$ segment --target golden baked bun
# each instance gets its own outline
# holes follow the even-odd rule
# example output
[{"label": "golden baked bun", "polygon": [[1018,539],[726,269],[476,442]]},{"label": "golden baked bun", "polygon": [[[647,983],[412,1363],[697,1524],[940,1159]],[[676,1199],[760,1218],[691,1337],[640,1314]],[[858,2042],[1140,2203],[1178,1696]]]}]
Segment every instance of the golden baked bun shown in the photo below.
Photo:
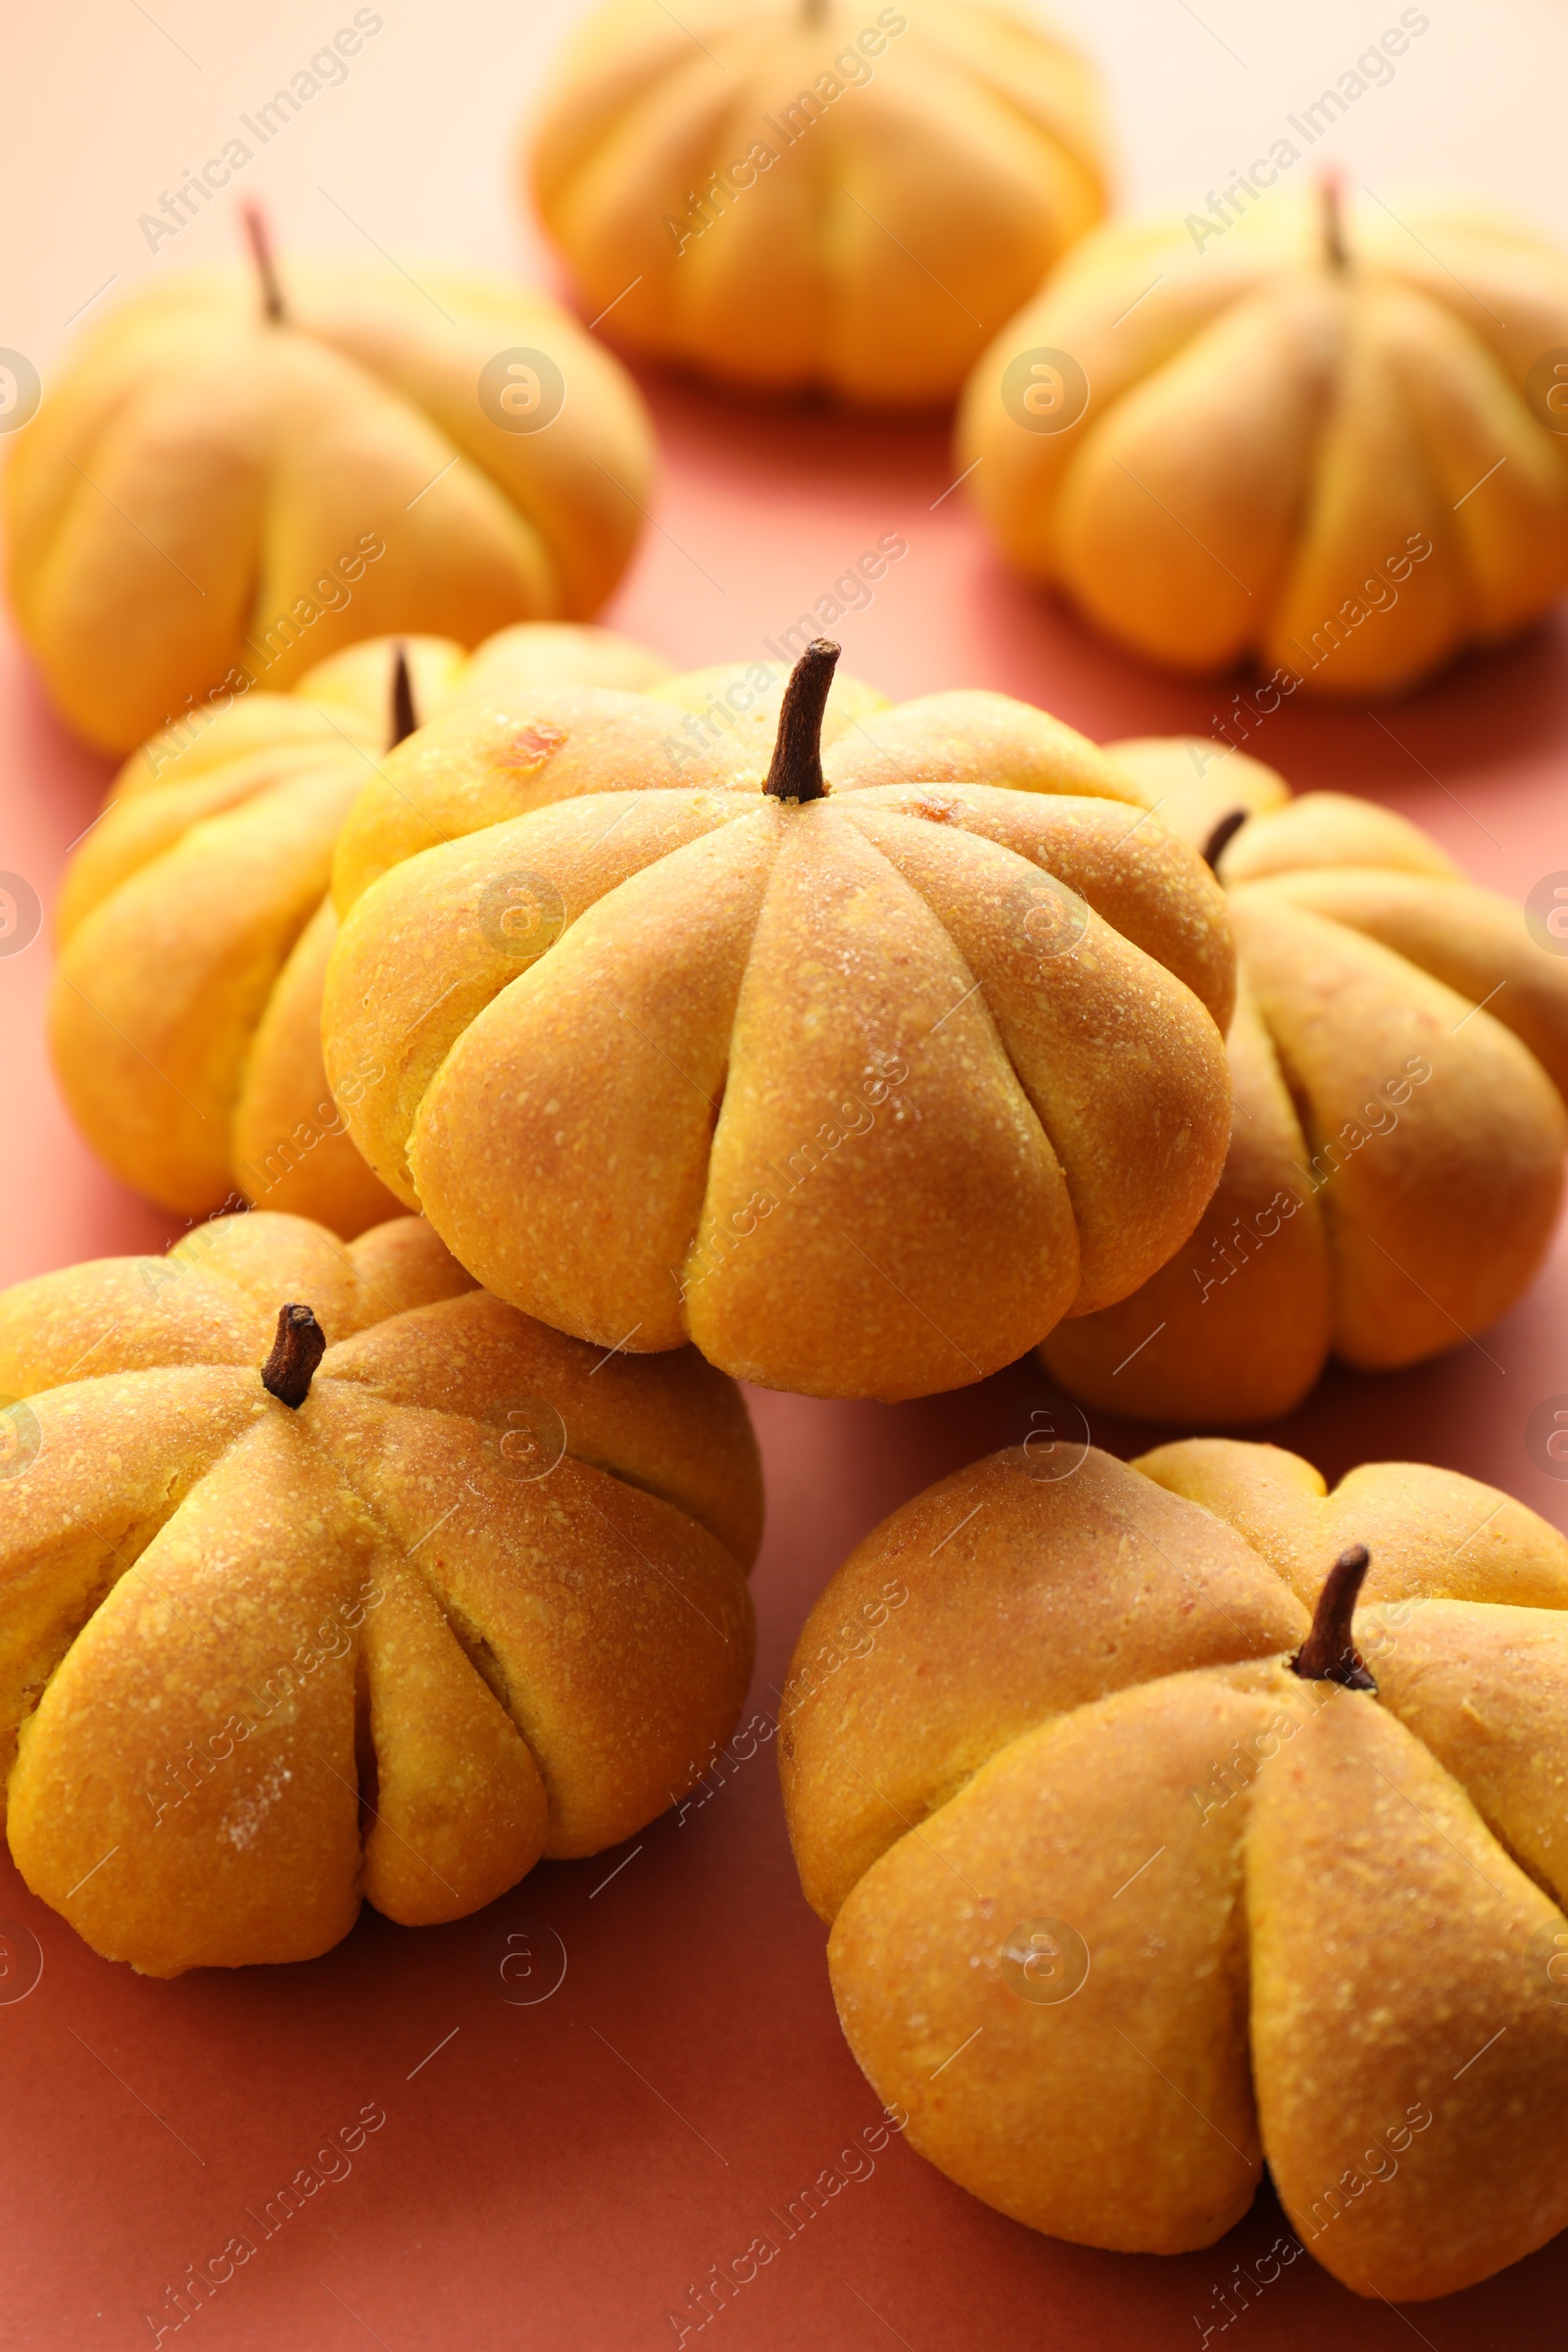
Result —
[{"label": "golden baked bun", "polygon": [[443,634],[470,647],[512,621],[591,617],[612,592],[635,545],[650,493],[653,437],[640,398],[619,365],[545,295],[497,277],[419,266],[418,282],[379,260],[285,257],[275,271],[264,252],[261,275],[238,264],[160,276],[86,335],[12,451],[4,481],[9,591],[21,630],[65,719],[97,747],[121,755],[160,729],[251,684],[285,691],[331,653],[382,631]]},{"label": "golden baked bun", "polygon": [[[350,1237],[401,1207],[359,1157],[326,1084],[319,1045],[321,981],[337,925],[326,893],[333,848],[343,816],[390,745],[436,712],[473,702],[493,711],[547,681],[641,688],[666,674],[668,665],[634,642],[594,626],[530,622],[502,631],[471,655],[450,638],[369,639],[307,671],[291,695],[256,691],[209,719],[156,736],[127,761],[65,875],[58,914],[60,953],[48,1014],[54,1063],[73,1117],[95,1152],[122,1181],[189,1216],[243,1199],[318,1219]],[[345,1087],[374,1087],[379,1066],[368,1059]]]},{"label": "golden baked bun", "polygon": [[1557,1221],[1568,1134],[1568,963],[1533,938],[1517,906],[1477,886],[1414,824],[1373,804],[1329,791],[1292,798],[1278,774],[1237,751],[1217,758],[1214,744],[1153,738],[1109,747],[1157,807],[1159,822],[1198,847],[1210,842],[1235,923],[1239,967],[1237,1009],[1228,1035],[1235,1120],[1224,1174],[1193,1235],[1146,1287],[1104,1312],[1055,1330],[1042,1351],[1056,1378],[1102,1409],[1167,1422],[1247,1423],[1290,1411],[1314,1384],[1330,1351],[1361,1371],[1391,1370],[1465,1344],[1516,1302],[1543,1264]]},{"label": "golden baked bun", "polygon": [[1238,220],[1210,214],[1112,222],[1085,241],[983,356],[963,396],[956,469],[972,466],[971,491],[1007,560],[1025,575],[1059,588],[1097,627],[1136,653],[1184,672],[1221,669],[1250,658],[1314,695],[1356,698],[1407,691],[1466,647],[1494,645],[1538,619],[1568,586],[1568,379],[1556,366],[1568,343],[1568,254],[1539,228],[1467,198],[1358,194],[1342,208],[1336,190],[1289,182],[1259,201],[1229,191]]},{"label": "golden baked bun", "polygon": [[205,1224],[163,1258],[105,1259],[24,1283],[0,1297],[0,1387],[12,1396],[0,1499],[0,1719],[10,1848],[26,1883],[100,1952],[151,1975],[316,1956],[349,1932],[363,1899],[406,1925],[455,1919],[486,1905],[545,1856],[586,1855],[625,1838],[666,1807],[735,1724],[750,1675],[754,1624],[744,1576],[760,1533],[758,1451],[737,1391],[691,1352],[654,1362],[609,1360],[478,1291],[419,1220],[397,1218],[345,1247],[316,1223],[260,1211]]},{"label": "golden baked bun", "polygon": [[1105,209],[1105,168],[1097,78],[1085,61],[1011,0],[905,0],[901,7],[852,7],[847,0],[701,0],[674,15],[656,0],[612,0],[589,13],[568,43],[535,120],[527,174],[537,211],[572,270],[584,305],[617,340],[753,392],[823,388],[849,401],[902,409],[952,400],[987,338]]},{"label": "golden baked bun", "polygon": [[1568,2223],[1568,1541],[1510,1497],[1447,1470],[1392,1462],[1353,1469],[1331,1495],[1311,1465],[1277,1448],[1212,1440],[1171,1445],[1128,1466],[1091,1448],[1004,1451],[938,1483],[884,1522],[840,1568],[804,1629],[781,1707],[779,1747],[790,1831],[807,1896],[832,1928],[827,1956],[843,2031],[880,2098],[906,2109],[911,2144],[974,2194],[1029,2227],[1099,2248],[1172,2254],[1211,2244],[1245,2216],[1266,2163],[1292,2230],[1346,2286],[1396,2303],[1462,2289],[1541,2245]]},{"label": "golden baked bun", "polygon": [[[344,827],[333,879],[343,929],[328,970],[322,1024],[327,1072],[360,1151],[398,1199],[423,1208],[456,1255],[500,1296],[597,1344],[648,1351],[692,1342],[735,1376],[810,1395],[899,1397],[964,1385],[1014,1359],[1059,1318],[1123,1297],[1180,1246],[1217,1180],[1230,1116],[1223,1041],[1233,978],[1224,902],[1197,856],[1146,818],[1132,783],[1088,742],[1036,710],[990,693],[945,693],[890,710],[853,681],[828,690],[838,649],[818,641],[796,665],[712,670],[639,697],[548,691],[503,725],[461,711],[396,752]],[[350,1101],[350,1079],[368,1055],[388,1076]]]}]

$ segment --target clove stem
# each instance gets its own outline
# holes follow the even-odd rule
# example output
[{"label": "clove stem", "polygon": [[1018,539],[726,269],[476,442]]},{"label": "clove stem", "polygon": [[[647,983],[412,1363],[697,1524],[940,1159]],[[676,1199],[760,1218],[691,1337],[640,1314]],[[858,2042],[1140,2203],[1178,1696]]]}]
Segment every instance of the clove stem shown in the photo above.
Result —
[{"label": "clove stem", "polygon": [[1212,871],[1217,871],[1219,859],[1232,840],[1249,819],[1250,812],[1243,807],[1231,811],[1214,826],[1200,854]]},{"label": "clove stem", "polygon": [[1292,1662],[1293,1669],[1301,1679],[1334,1682],[1348,1690],[1376,1692],[1377,1684],[1353,1645],[1351,1627],[1353,1612],[1370,1560],[1366,1546],[1357,1544],[1346,1549],[1331,1569],[1320,1593],[1308,1637]]},{"label": "clove stem", "polygon": [[411,677],[405,645],[397,644],[392,685],[391,728],[387,749],[392,750],[415,731],[417,724]]},{"label": "clove stem", "polygon": [[297,1410],[308,1396],[313,1378],[326,1348],[325,1336],[309,1305],[288,1302],[279,1309],[273,1348],[260,1371],[263,1384],[269,1393],[291,1409]]},{"label": "clove stem", "polygon": [[1349,256],[1345,234],[1342,182],[1337,172],[1325,172],[1319,182],[1320,225],[1324,253],[1330,268],[1337,275],[1348,268]]},{"label": "clove stem", "polygon": [[772,761],[763,789],[766,794],[787,802],[806,803],[823,798],[827,790],[820,765],[820,740],[825,705],[842,648],[830,641],[818,638],[810,643],[793,670],[783,695]]},{"label": "clove stem", "polygon": [[266,318],[274,324],[283,322],[285,316],[282,294],[277,276],[266,219],[259,206],[249,203],[242,207],[242,218],[261,288]]}]

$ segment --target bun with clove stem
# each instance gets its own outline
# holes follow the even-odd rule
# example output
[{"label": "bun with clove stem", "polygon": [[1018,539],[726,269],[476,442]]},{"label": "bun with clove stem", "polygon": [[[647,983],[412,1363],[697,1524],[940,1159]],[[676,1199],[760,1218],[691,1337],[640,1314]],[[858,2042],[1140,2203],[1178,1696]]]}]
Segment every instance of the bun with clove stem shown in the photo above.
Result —
[{"label": "bun with clove stem", "polygon": [[12,453],[5,483],[9,589],[21,631],[64,718],[98,748],[122,755],[162,727],[210,712],[257,686],[287,693],[330,655],[383,632],[441,635],[470,647],[514,621],[588,619],[606,602],[631,556],[651,491],[653,435],[638,394],[618,364],[545,295],[499,278],[418,265],[416,277],[385,261],[273,255],[258,215],[249,214],[252,262],[174,273],[148,284],[83,338]]},{"label": "bun with clove stem", "polygon": [[1150,1284],[1109,1310],[1058,1328],[1043,1350],[1056,1379],[1097,1406],[1136,1418],[1213,1425],[1267,1421],[1293,1409],[1316,1381],[1330,1352],[1360,1370],[1391,1370],[1465,1344],[1517,1301],[1543,1263],[1556,1223],[1568,1139],[1568,963],[1541,942],[1515,906],[1474,885],[1426,833],[1393,811],[1338,792],[1291,795],[1283,779],[1256,760],[1194,740],[1147,739],[1107,747],[1170,830],[1204,852],[1226,889],[1238,946],[1239,995],[1228,1043],[1235,1107],[1225,1171],[1194,1233]]},{"label": "bun with clove stem", "polygon": [[0,1487],[0,1740],[10,1849],[26,1883],[100,1952],[151,1975],[314,1957],[349,1932],[363,1899],[405,1925],[459,1919],[492,1901],[544,1856],[588,1854],[631,1835],[670,1803],[734,1728],[750,1675],[754,1624],[744,1576],[760,1537],[762,1494],[756,1447],[738,1392],[689,1350],[654,1361],[608,1360],[479,1292],[421,1221],[399,1217],[346,1248],[318,1224],[264,1211],[206,1223],[163,1258],[104,1259],[0,1293],[0,1373],[14,1445]]},{"label": "bun with clove stem", "polygon": [[[1341,195],[1332,177],[1315,188],[1288,184],[1244,213],[1239,182],[1228,213],[1111,222],[1084,241],[980,359],[963,397],[956,461],[1006,559],[1025,575],[1060,590],[1099,628],[1139,655],[1186,672],[1217,671],[1252,660],[1268,678],[1262,694],[1358,698],[1406,692],[1468,647],[1497,645],[1542,616],[1568,585],[1568,450],[1553,356],[1568,346],[1568,252],[1534,225],[1463,196]],[[1035,416],[1015,377],[1071,368],[1082,397]]]},{"label": "bun with clove stem", "polygon": [[[343,924],[322,1005],[326,1065],[356,1142],[390,1191],[423,1210],[469,1270],[524,1310],[606,1347],[660,1349],[687,1339],[735,1376],[816,1395],[905,1396],[966,1384],[1012,1360],[1059,1318],[1126,1295],[1190,1232],[1218,1172],[1229,1116],[1222,1031],[1231,1005],[1230,949],[1220,895],[1197,857],[1144,817],[1134,785],[1090,744],[1042,712],[991,693],[940,693],[896,709],[832,671],[838,649],[818,640],[787,676],[765,662],[672,682],[645,697],[542,693],[526,721],[530,740],[553,747],[520,776],[508,762],[516,723],[461,711],[393,754],[343,830],[333,887]],[[368,1058],[386,1079],[350,1093]]]},{"label": "bun with clove stem", "polygon": [[[319,1044],[321,980],[336,925],[325,896],[334,843],[345,814],[387,752],[441,710],[476,698],[497,713],[544,680],[644,688],[665,675],[667,665],[634,642],[587,624],[519,623],[469,654],[448,638],[370,639],[306,672],[292,695],[257,690],[199,726],[194,720],[151,740],[127,761],[65,873],[57,921],[61,950],[48,1015],[55,1066],[73,1115],[93,1149],[125,1183],[189,1216],[240,1198],[319,1219],[347,1237],[395,1213],[400,1205],[359,1157],[326,1086]],[[376,1084],[370,1063],[348,1083]]]},{"label": "bun with clove stem", "polygon": [[654,0],[600,0],[569,38],[532,124],[527,172],[533,205],[575,275],[585,313],[628,347],[693,367],[734,388],[771,393],[820,389],[852,403],[906,410],[951,402],[994,322],[1009,317],[1105,208],[1106,166],[1097,78],[1087,62],[1013,0],[910,0],[872,12],[836,0],[707,0],[695,24]]},{"label": "bun with clove stem", "polygon": [[1396,2303],[1460,2290],[1544,2244],[1568,2219],[1568,1542],[1514,1499],[1450,1471],[1394,1462],[1354,1468],[1332,1494],[1309,1463],[1276,1448],[1214,1439],[1172,1444],[1128,1465],[1094,1449],[1026,1446],[982,1461],[927,1490],[867,1537],[825,1589],[803,1632],[781,1704],[779,1749],[791,1838],[807,1896],[831,1928],[827,1957],[842,2027],[879,2097],[907,2111],[909,2143],[970,2191],[1030,2228],[1102,2248],[1173,2254],[1211,2244],[1245,2216],[1267,2167],[1291,2227],[1311,2255],[1356,2292]]}]

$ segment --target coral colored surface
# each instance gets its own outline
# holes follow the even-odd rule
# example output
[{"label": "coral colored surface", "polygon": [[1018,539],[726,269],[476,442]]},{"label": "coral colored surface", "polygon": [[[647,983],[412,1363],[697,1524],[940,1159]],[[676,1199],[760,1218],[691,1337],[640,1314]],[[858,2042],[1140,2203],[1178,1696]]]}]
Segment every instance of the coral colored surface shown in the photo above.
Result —
[{"label": "coral colored surface", "polygon": [[[259,2249],[200,2309],[205,2352],[382,2345],[390,2352],[675,2345],[689,2289],[767,2231],[782,2250],[689,2344],[751,2352],[1161,2347],[1242,2339],[1259,2351],[1339,2341],[1464,2352],[1560,2343],[1568,2237],[1466,2296],[1401,2311],[1358,2303],[1303,2259],[1240,2304],[1218,2298],[1283,2230],[1269,2194],[1221,2245],[1176,2261],[1112,2257],[1041,2239],[972,2202],[893,2139],[873,2160],[848,2154],[878,2109],[836,2031],[817,1924],[795,1887],[769,1740],[763,1737],[688,1809],[595,1862],[545,1867],[488,1914],[445,1929],[405,1933],[368,1914],[337,1952],[313,1965],[150,1984],[96,1959],[0,1860],[1,2311],[15,2347],[145,2346],[175,2315],[165,2292],[242,2230]],[[978,682],[1033,698],[1099,736],[1207,728],[1225,694],[1142,673],[999,574],[952,479],[945,430],[728,408],[696,388],[650,380],[667,474],[640,562],[609,616],[683,662],[747,655],[787,626],[885,532],[909,549],[840,630],[850,665],[899,695]],[[0,160],[14,223],[0,336],[50,373],[66,318],[99,289],[225,249],[235,222],[215,211],[150,256],[136,219],[353,15],[294,0],[266,11],[160,0],[156,16],[108,1],[91,15],[40,12],[13,31],[13,90],[32,93]],[[462,5],[421,14],[390,1],[351,74],[250,166],[243,189],[270,206],[281,241],[467,252],[492,265],[545,267],[509,209],[501,159],[514,110],[569,7]],[[1361,789],[1426,823],[1478,878],[1519,896],[1567,862],[1568,645],[1562,619],[1397,708],[1281,711],[1253,743],[1298,784]],[[1335,0],[1311,13],[1206,0],[1201,17],[1170,0],[1065,9],[1114,74],[1129,196],[1190,208],[1352,62],[1396,12]],[[761,1660],[746,1718],[768,1728],[803,1613],[852,1542],[930,1478],[1026,1433],[1047,1384],[1024,1366],[960,1396],[886,1409],[758,1396],[771,1514],[758,1580]],[[1463,23],[1440,8],[1390,88],[1370,88],[1324,147],[1375,188],[1417,177],[1464,176],[1568,229],[1557,117],[1568,32],[1545,4],[1504,0]],[[1568,1265],[1560,1250],[1530,1298],[1500,1326],[1427,1367],[1378,1383],[1335,1375],[1279,1436],[1337,1475],[1359,1459],[1424,1456],[1505,1486],[1566,1527],[1568,1492],[1526,1453],[1531,1410],[1568,1386]],[[170,1224],[97,1171],[66,1123],[41,1046],[47,937],[0,962],[0,1279],[169,1240]],[[0,648],[0,862],[52,905],[68,847],[94,816],[106,769],[64,737],[9,639]],[[386,2118],[289,2220],[263,2236],[267,2200],[366,2108]],[[775,2220],[827,2166],[846,2183],[790,2238]],[[1107,1423],[1096,1437],[1130,1452],[1143,1433]]]}]

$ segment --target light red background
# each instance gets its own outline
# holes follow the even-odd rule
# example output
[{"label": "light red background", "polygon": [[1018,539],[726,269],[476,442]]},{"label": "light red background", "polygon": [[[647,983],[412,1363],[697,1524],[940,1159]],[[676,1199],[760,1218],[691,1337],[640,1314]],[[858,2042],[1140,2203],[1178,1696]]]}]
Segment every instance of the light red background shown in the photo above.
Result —
[{"label": "light red background", "polygon": [[[38,1938],[44,1975],[24,2001],[0,2004],[4,2334],[16,2346],[144,2345],[165,2286],[210,2256],[364,2102],[380,2102],[388,2122],[201,2315],[207,2352],[380,2342],[391,2352],[675,2343],[665,2312],[748,2243],[878,2112],[835,2028],[817,1925],[795,1887],[769,1742],[697,1807],[597,1862],[543,1868],[490,1914],[441,1931],[400,1932],[369,1914],[339,1951],[311,1966],[149,1984],[98,1960],[0,1864],[0,1913]],[[1207,729],[1229,695],[1141,672],[1000,574],[956,492],[944,429],[731,407],[693,387],[647,378],[666,463],[654,529],[609,618],[686,664],[754,653],[889,530],[910,549],[841,633],[848,664],[896,695],[977,682],[1032,698],[1098,736]],[[353,14],[324,0],[255,9],[110,0],[11,30],[13,114],[0,177],[12,229],[0,336],[50,373],[71,314],[112,278],[92,317],[144,273],[221,250],[235,224],[208,217],[153,260],[135,219]],[[1221,2246],[1178,2261],[1109,2257],[1038,2238],[971,2202],[895,2140],[704,2334],[736,2351],[1185,2345],[1225,2317],[1212,2295],[1281,2230],[1271,2197]],[[286,243],[458,251],[503,267],[550,268],[511,202],[504,160],[515,112],[570,7],[470,1],[452,11],[393,6],[353,71],[245,174]],[[1477,877],[1517,896],[1567,861],[1568,647],[1560,614],[1524,642],[1379,713],[1285,708],[1254,742],[1297,785],[1359,789],[1426,823]],[[1113,75],[1128,195],[1189,209],[1344,70],[1398,10],[1206,2],[1200,20],[1176,0],[1102,9],[1066,9]],[[887,1409],[755,1396],[769,1481],[769,1533],[756,1582],[762,1633],[753,1711],[770,1717],[805,1609],[853,1542],[929,1478],[1024,1434],[1047,1384],[1025,1367],[956,1396]],[[1468,178],[1568,229],[1558,116],[1568,46],[1560,10],[1510,0],[1459,20],[1440,2],[1392,89],[1372,92],[1325,143],[1355,181]],[[1536,1471],[1523,1447],[1530,1408],[1568,1384],[1568,1273],[1560,1249],[1529,1299],[1480,1346],[1379,1383],[1335,1375],[1278,1436],[1337,1474],[1362,1458],[1425,1456],[1499,1483],[1568,1526],[1568,1489]],[[170,1224],[96,1169],[66,1123],[40,1043],[48,947],[0,962],[0,1279],[170,1239]],[[1300,2260],[1238,2322],[1251,2346],[1306,2347],[1334,2328],[1369,2345],[1543,2347],[1560,2341],[1568,2238],[1467,2296],[1398,2312],[1356,2302]],[[94,815],[107,769],[62,733],[9,638],[0,644],[0,861],[53,902],[68,847]],[[518,1918],[554,1928],[569,1960],[561,1989],[533,2008],[502,2000],[501,1936]],[[1141,1433],[1108,1424],[1096,1436],[1126,1452]]]}]

